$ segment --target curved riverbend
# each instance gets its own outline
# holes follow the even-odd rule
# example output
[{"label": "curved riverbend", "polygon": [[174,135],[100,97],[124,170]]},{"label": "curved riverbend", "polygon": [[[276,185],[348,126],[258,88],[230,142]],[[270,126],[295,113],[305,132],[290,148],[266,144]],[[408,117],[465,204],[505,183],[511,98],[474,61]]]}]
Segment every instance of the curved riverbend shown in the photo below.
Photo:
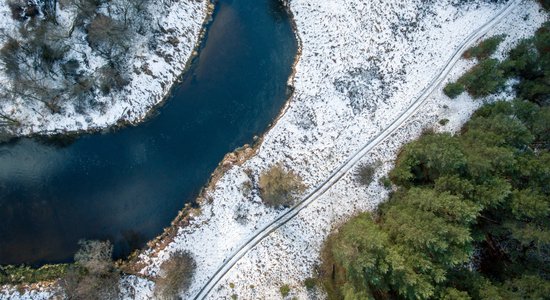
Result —
[{"label": "curved riverbend", "polygon": [[483,36],[491,29],[500,23],[506,17],[520,4],[521,0],[512,0],[491,19],[473,32],[469,34],[454,52],[437,74],[420,93],[414,100],[409,107],[396,118],[389,125],[350,156],[326,178],[323,182],[310,192],[291,208],[271,222],[266,225],[251,236],[247,241],[228,256],[193,298],[194,300],[205,299],[222,278],[231,270],[239,260],[265,238],[294,218],[301,211],[321,196],[337,182],[359,162],[361,158],[391,135],[414,114],[449,74],[464,52]]},{"label": "curved riverbend", "polygon": [[202,48],[179,85],[155,117],[143,124],[104,134],[86,135],[68,145],[50,144],[31,139],[21,139],[0,147],[0,264],[38,264],[70,261],[80,239],[111,239],[115,244],[115,253],[119,258],[160,233],[170,222],[184,203],[192,201],[224,154],[239,146],[252,141],[254,135],[260,135],[276,117],[288,96],[287,80],[290,74],[297,47],[290,19],[278,0],[219,0]]}]

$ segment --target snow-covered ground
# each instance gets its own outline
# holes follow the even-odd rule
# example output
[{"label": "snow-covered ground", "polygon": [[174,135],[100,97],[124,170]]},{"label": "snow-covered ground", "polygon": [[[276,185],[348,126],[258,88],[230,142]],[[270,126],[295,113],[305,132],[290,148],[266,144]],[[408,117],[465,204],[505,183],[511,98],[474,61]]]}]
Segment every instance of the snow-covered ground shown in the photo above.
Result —
[{"label": "snow-covered ground", "polygon": [[[295,93],[286,112],[265,136],[256,156],[229,169],[208,193],[207,198],[211,200],[202,204],[200,215],[194,216],[190,225],[179,229],[172,243],[160,251],[149,250],[141,255],[144,275],[156,275],[161,263],[177,250],[189,250],[198,264],[190,290],[183,297],[187,299],[195,295],[231,253],[262,227],[281,215],[285,211],[264,207],[257,191],[258,175],[275,163],[280,162],[300,175],[311,191],[360,147],[386,128],[406,110],[442,68],[465,38],[496,15],[509,2],[473,1],[459,5],[457,0],[428,1],[414,0],[292,0],[290,4],[303,48],[294,79]],[[279,287],[286,283],[292,288],[289,297],[308,298],[322,297],[322,291],[308,292],[302,283],[305,278],[314,277],[323,240],[337,226],[356,213],[371,209],[384,200],[388,192],[375,180],[367,188],[356,183],[352,170],[290,222],[275,231],[244,256],[209,295],[209,299],[219,299],[237,295],[239,299],[281,299]],[[431,127],[437,130],[456,131],[480,104],[464,94],[453,101],[443,95],[439,86],[418,111],[388,138],[368,153],[358,165],[380,160],[383,164],[377,169],[376,179],[388,173],[401,146],[419,135],[424,128]],[[503,33],[509,35],[496,54],[499,58],[519,39],[531,35],[548,18],[534,0],[523,0],[506,19],[489,32],[488,36]],[[153,282],[133,276],[124,279],[123,286],[126,298],[147,299],[152,295]],[[476,62],[459,60],[446,80],[454,80]],[[444,127],[438,121],[445,118],[451,120]],[[246,188],[250,181],[254,189]]]},{"label": "snow-covered ground", "polygon": [[[14,135],[26,135],[34,133],[44,134],[92,130],[97,130],[120,123],[137,123],[145,118],[152,108],[162,102],[183,71],[197,44],[211,5],[208,0],[191,1],[151,1],[146,8],[151,15],[146,27],[159,27],[156,33],[150,32],[146,36],[132,35],[132,47],[127,55],[130,72],[129,84],[122,89],[107,95],[96,93],[93,106],[88,105],[84,106],[78,101],[62,101],[59,112],[53,112],[43,103],[24,96],[7,101],[0,101],[0,113],[20,122],[20,126],[0,128]],[[72,46],[69,53],[65,56],[65,60],[75,59],[83,64],[85,74],[95,74],[107,62],[98,55],[93,53],[85,40],[86,34],[77,28],[72,34],[67,44]],[[18,22],[12,19],[8,1],[0,1],[0,46],[5,43],[7,35],[18,37]],[[69,9],[61,9],[58,4],[57,19],[59,28],[70,28],[75,18],[75,12]],[[0,69],[0,91],[10,86],[6,73]],[[58,80],[46,84],[50,87],[63,80]]]},{"label": "snow-covered ground", "polygon": [[[276,162],[283,162],[286,167],[300,174],[308,186],[313,189],[353,152],[385,128],[405,110],[443,66],[464,38],[495,16],[506,3],[488,3],[477,1],[459,5],[450,1],[439,1],[435,4],[411,0],[404,2],[381,0],[330,1],[294,0],[291,4],[303,48],[294,81],[296,91],[285,114],[265,137],[257,155],[242,165],[233,167],[221,178],[208,196],[213,202],[203,204],[202,213],[187,227],[181,228],[173,243],[155,256],[141,256],[148,265],[142,272],[149,275],[157,273],[159,264],[174,251],[182,249],[192,251],[198,266],[194,282],[186,296],[195,295],[224,260],[248,238],[283,212],[262,206],[257,190],[248,193],[244,185],[250,180],[255,187],[260,173]],[[319,263],[319,251],[324,239],[333,228],[357,212],[372,209],[386,197],[387,191],[375,181],[368,187],[358,186],[351,171],[324,195],[304,210],[293,220],[273,233],[242,258],[213,291],[209,297],[215,299],[236,295],[242,299],[262,298],[271,299],[280,297],[279,286],[288,284],[293,288],[290,297],[306,298],[310,296],[301,283],[305,278],[314,276],[315,268]],[[363,162],[384,161],[377,173],[377,178],[387,173],[402,145],[418,136],[426,126],[440,130],[457,131],[479,104],[464,94],[453,101],[443,95],[439,87],[417,113],[389,138],[364,157]],[[526,0],[487,35],[505,33],[509,35],[496,54],[500,57],[517,39],[531,35],[547,18],[534,1]],[[460,60],[449,76],[449,80],[455,79],[476,62]],[[142,296],[146,298],[152,285],[141,279],[128,278],[141,288]],[[445,118],[451,121],[445,126],[439,125],[437,121]]]},{"label": "snow-covered ground", "polygon": [[[449,57],[461,39],[492,17],[503,4],[481,4],[477,1],[461,7],[451,7],[448,1],[440,1],[433,7],[425,7],[418,1],[395,2],[391,1],[327,1],[316,6],[308,0],[291,2],[305,50],[296,79],[297,96],[286,115],[268,136],[256,160],[258,167],[243,166],[243,168],[265,168],[270,162],[281,160],[301,175],[313,187],[348,155],[385,127],[403,111]],[[237,295],[239,299],[281,299],[280,286],[287,284],[292,288],[288,298],[308,299],[322,297],[322,291],[308,292],[302,283],[307,277],[315,277],[323,241],[334,228],[358,212],[373,209],[387,197],[388,191],[377,182],[390,170],[401,146],[419,136],[424,128],[433,128],[438,131],[456,132],[482,102],[473,100],[465,93],[453,101],[443,94],[441,85],[427,100],[414,116],[405,123],[391,136],[371,151],[357,165],[379,161],[384,164],[378,169],[373,183],[366,187],[359,184],[351,171],[317,201],[299,213],[295,219],[271,234],[240,260],[211,293],[209,299],[216,299]],[[517,40],[531,35],[548,17],[534,1],[524,1],[502,22],[486,35],[508,34],[495,57],[501,57]],[[337,82],[343,73],[343,78],[350,78],[351,86],[360,88],[360,100],[371,101],[359,114],[354,114],[353,108],[331,83]],[[370,50],[379,61],[381,78],[393,78],[379,87],[376,80],[369,86],[362,77],[354,78],[348,70],[370,69],[368,61]],[[288,123],[295,123],[309,108],[318,123],[312,130],[287,131]],[[407,34],[407,23],[401,23],[396,36],[388,34],[399,15],[418,23],[416,29]],[[454,68],[447,80],[455,80],[476,62],[462,60]],[[297,139],[308,137],[313,141],[306,149],[296,149]],[[238,225],[223,224],[224,232],[230,235]],[[255,224],[274,218],[266,214],[254,218]],[[187,248],[186,238],[183,234],[181,240],[172,247]],[[380,29],[380,36],[373,30],[361,30],[366,23]],[[323,52],[324,58],[308,55],[309,51]],[[442,119],[450,119],[449,123],[443,127],[437,123]],[[322,50],[323,46],[331,50],[331,42],[338,46],[335,51]],[[211,274],[207,267],[197,274]],[[389,90],[387,98],[378,96]],[[216,218],[220,217],[221,211],[215,211]],[[394,75],[405,69],[403,75]],[[313,70],[324,69],[320,74]],[[225,199],[220,201],[229,207]],[[503,93],[503,97],[514,97]],[[343,20],[329,22],[325,20]]]}]

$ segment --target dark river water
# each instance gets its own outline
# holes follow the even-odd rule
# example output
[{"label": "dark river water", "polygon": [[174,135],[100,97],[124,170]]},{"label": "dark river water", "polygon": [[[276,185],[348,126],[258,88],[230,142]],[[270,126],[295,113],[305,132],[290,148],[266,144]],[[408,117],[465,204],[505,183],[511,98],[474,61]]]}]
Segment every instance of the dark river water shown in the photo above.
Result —
[{"label": "dark river water", "polygon": [[104,134],[85,135],[64,147],[29,139],[22,139],[0,147],[0,264],[39,264],[71,261],[79,239],[110,239],[115,245],[115,256],[122,257],[162,232],[186,202],[192,202],[226,152],[253,140],[253,136],[262,134],[281,109],[288,95],[287,82],[297,48],[289,17],[276,0],[219,0],[216,9],[198,57],[166,103],[151,120],[139,125]]}]

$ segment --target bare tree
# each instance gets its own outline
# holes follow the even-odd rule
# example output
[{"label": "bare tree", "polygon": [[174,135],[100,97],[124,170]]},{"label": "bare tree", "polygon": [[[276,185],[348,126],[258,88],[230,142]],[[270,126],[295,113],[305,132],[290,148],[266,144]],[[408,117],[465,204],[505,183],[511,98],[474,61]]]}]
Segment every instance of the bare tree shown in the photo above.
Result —
[{"label": "bare tree", "polygon": [[79,241],[81,249],[75,254],[75,267],[69,270],[65,277],[60,280],[60,284],[64,291],[67,298],[72,299],[117,299],[119,292],[119,287],[120,273],[114,266],[112,259],[112,246],[110,242],[94,241]]},{"label": "bare tree", "polygon": [[130,43],[130,39],[126,26],[121,22],[103,14],[98,14],[93,20],[87,28],[88,35],[87,38],[88,42],[93,50],[94,50],[107,59],[112,60],[116,60],[117,57],[124,55],[129,48]]}]

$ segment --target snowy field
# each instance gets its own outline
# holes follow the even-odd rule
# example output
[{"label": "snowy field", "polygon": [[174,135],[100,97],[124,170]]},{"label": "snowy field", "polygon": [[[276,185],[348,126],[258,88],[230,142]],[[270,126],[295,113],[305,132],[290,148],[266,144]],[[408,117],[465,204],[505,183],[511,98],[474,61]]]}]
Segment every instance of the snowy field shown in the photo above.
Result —
[{"label": "snowy field", "polygon": [[[500,57],[521,38],[530,36],[548,17],[533,0],[498,1],[470,1],[464,5],[452,0],[432,1],[410,0],[292,0],[290,4],[303,48],[293,82],[296,89],[287,111],[265,136],[256,156],[242,164],[231,167],[207,195],[211,201],[202,204],[200,215],[194,217],[189,226],[180,228],[173,242],[161,251],[150,250],[140,256],[146,266],[141,272],[145,275],[156,275],[161,263],[177,250],[189,250],[198,264],[194,280],[184,299],[192,298],[230,255],[259,230],[285,212],[265,207],[259,197],[257,186],[259,174],[278,161],[302,176],[310,191],[315,188],[351,155],[398,119],[440,72],[467,37],[496,16],[511,3],[513,11],[485,35],[508,34],[495,56]],[[377,170],[376,178],[369,187],[361,186],[355,181],[353,168],[323,195],[303,210],[291,221],[271,234],[243,257],[209,294],[209,299],[221,299],[236,295],[241,299],[282,299],[278,287],[287,283],[291,288],[289,299],[323,298],[322,291],[307,292],[302,282],[309,277],[314,277],[323,240],[337,226],[358,212],[372,209],[386,198],[388,191],[378,184],[378,178],[388,173],[401,145],[419,136],[424,128],[432,128],[438,131],[457,131],[481,103],[464,94],[452,101],[440,92],[444,83],[435,89],[415,113],[386,139],[366,154],[357,165],[378,161],[384,162]],[[153,282],[133,276],[124,279],[122,284],[125,298],[148,299],[152,296]],[[455,80],[476,62],[459,60],[444,81]],[[450,119],[444,127],[437,123],[442,119]],[[514,95],[509,91],[501,96],[509,98]],[[251,182],[254,188],[250,191],[245,186]]]},{"label": "snowy field", "polygon": [[[98,130],[120,123],[137,123],[144,119],[151,109],[163,101],[183,71],[196,46],[209,9],[209,0],[189,1],[164,1],[151,1],[147,9],[152,15],[151,26],[159,26],[161,34],[154,36],[132,36],[132,46],[128,64],[132,70],[129,79],[129,84],[119,91],[115,91],[108,95],[96,94],[93,107],[80,107],[78,101],[62,101],[60,111],[55,113],[40,101],[33,101],[28,97],[17,97],[12,101],[0,101],[0,113],[20,122],[21,126],[5,128],[12,135],[44,134]],[[83,71],[87,74],[95,74],[105,63],[105,59],[93,53],[86,40],[86,34],[77,28],[71,36],[71,48],[64,60],[75,59],[85,66]],[[7,35],[18,36],[17,27],[18,22],[12,19],[8,1],[0,1],[0,45],[5,44]],[[58,4],[57,17],[60,28],[71,28],[75,18],[74,12],[69,9],[60,9]],[[9,81],[5,72],[0,69],[0,82],[3,88],[9,88]],[[158,46],[151,47],[152,39]]]}]

